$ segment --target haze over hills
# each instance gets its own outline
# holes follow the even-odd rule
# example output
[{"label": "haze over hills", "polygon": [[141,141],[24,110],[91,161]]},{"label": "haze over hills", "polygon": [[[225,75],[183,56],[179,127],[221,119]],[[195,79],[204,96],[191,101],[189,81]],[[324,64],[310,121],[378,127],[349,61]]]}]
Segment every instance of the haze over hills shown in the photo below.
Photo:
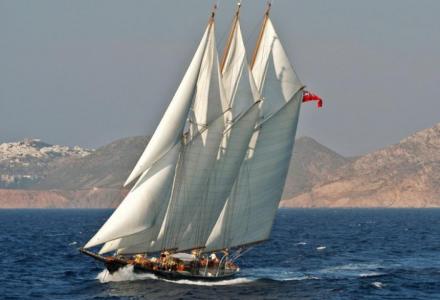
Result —
[{"label": "haze over hills", "polygon": [[[399,143],[363,156],[352,158],[344,157],[308,137],[302,137],[296,140],[293,158],[291,162],[281,206],[286,207],[440,207],[440,123],[431,128],[423,130],[403,140]],[[0,207],[6,208],[21,207],[114,207],[120,202],[128,190],[120,188],[149,140],[145,137],[133,137],[118,140],[94,151],[77,148],[61,151],[65,154],[54,154],[52,158],[25,155],[28,165],[22,164],[15,169],[16,157],[4,149],[14,149],[1,143],[0,163],[10,176],[35,173],[36,177],[22,185],[3,185],[6,189],[0,189]],[[21,147],[37,148],[34,142],[22,145]],[[46,148],[55,147],[38,141]]]}]

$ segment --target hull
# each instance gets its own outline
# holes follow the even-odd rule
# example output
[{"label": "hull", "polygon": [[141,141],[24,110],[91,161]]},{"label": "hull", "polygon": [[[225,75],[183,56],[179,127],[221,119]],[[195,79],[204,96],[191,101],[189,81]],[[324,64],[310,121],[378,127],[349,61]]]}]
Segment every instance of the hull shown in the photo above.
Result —
[{"label": "hull", "polygon": [[140,274],[152,274],[158,277],[170,280],[182,280],[203,281],[207,281],[211,282],[216,281],[220,281],[234,278],[239,271],[239,268],[231,269],[225,269],[218,271],[218,268],[206,268],[208,269],[201,268],[197,270],[187,271],[161,270],[139,264],[132,260],[113,257],[105,257],[84,249],[80,249],[79,251],[84,254],[93,258],[98,261],[102,262],[110,273],[111,274],[126,266],[133,266],[133,272]]}]

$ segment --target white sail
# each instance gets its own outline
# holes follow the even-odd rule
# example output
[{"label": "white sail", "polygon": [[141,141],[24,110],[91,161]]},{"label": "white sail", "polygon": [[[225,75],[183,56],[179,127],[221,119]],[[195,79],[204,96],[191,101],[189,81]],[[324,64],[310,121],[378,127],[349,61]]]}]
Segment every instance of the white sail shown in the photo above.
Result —
[{"label": "white sail", "polygon": [[232,35],[230,45],[224,60],[223,66],[222,75],[226,98],[230,107],[232,108],[232,115],[235,117],[247,110],[253,105],[255,99],[259,99],[258,91],[257,91],[253,77],[249,73],[249,68],[246,57],[246,52],[244,44],[239,20],[237,18]]},{"label": "white sail", "polygon": [[[203,49],[199,47],[195,56],[200,61],[196,76],[191,78],[197,80],[193,82],[193,87],[194,93],[191,94],[192,98],[190,103],[192,107],[193,116],[199,117],[192,123],[205,125],[199,127],[202,131],[206,125],[201,122],[209,122],[213,118],[211,114],[217,113],[217,117],[223,113],[221,90],[217,83],[219,76],[214,75],[217,69],[215,62],[216,57],[215,46],[215,39],[214,22],[210,23],[202,41],[205,41]],[[150,247],[153,245],[165,217],[165,210],[168,205],[171,195],[171,184],[170,182],[168,197],[163,203],[161,210],[152,215],[146,217],[150,220],[154,220],[154,224],[132,233],[128,232],[126,234],[110,240],[100,251],[102,253],[118,249],[124,248],[141,243],[146,246],[148,251],[152,251]],[[185,124],[188,114],[189,109],[186,109],[186,116],[182,113],[179,120]],[[208,106],[207,99],[211,96],[219,101],[212,101]],[[167,123],[174,124],[174,119],[169,119]],[[178,146],[181,153],[186,151]],[[148,146],[144,153],[149,153]],[[125,205],[123,210],[129,210]],[[210,91],[216,89],[217,93]],[[178,129],[183,131],[183,126]],[[175,138],[181,138],[181,134]],[[147,220],[143,222],[152,222]],[[175,173],[172,174],[174,179]],[[165,119],[165,115],[161,122]],[[205,133],[200,136],[205,136]]]},{"label": "white sail", "polygon": [[226,47],[223,63],[222,75],[225,92],[231,109],[225,113],[227,121],[227,128],[223,134],[221,146],[217,159],[210,174],[208,185],[199,209],[194,212],[191,221],[191,226],[182,238],[185,242],[180,249],[188,249],[190,245],[205,245],[207,240],[231,190],[238,173],[260,113],[260,105],[258,93],[253,78],[250,74],[246,58],[246,54],[237,13],[233,23],[229,43]]},{"label": "white sail", "polygon": [[[156,235],[152,235],[150,230],[131,236],[123,237],[122,239],[114,241],[105,246],[101,251],[102,253],[118,249],[119,253],[153,252],[164,249],[179,248],[181,243],[194,241],[189,239],[184,240],[184,233],[191,231],[191,223],[192,219],[199,215],[200,209],[202,207],[204,197],[208,188],[209,178],[212,168],[216,161],[220,143],[223,134],[225,123],[223,113],[203,131],[196,136],[183,147],[176,171],[172,195],[163,222],[156,232]],[[187,249],[195,247],[192,244]]]},{"label": "white sail", "polygon": [[215,120],[226,111],[228,107],[225,99],[224,92],[219,69],[218,57],[215,38],[215,23],[211,23],[211,29],[207,38],[207,42],[199,73],[193,102],[189,117],[191,133],[191,137],[197,136],[201,132],[207,129],[207,126]]},{"label": "white sail", "polygon": [[260,241],[268,238],[283,189],[292,151],[302,97],[302,93],[300,90],[295,97],[265,122],[259,132],[255,148],[241,166],[240,174],[234,185],[233,190],[206,244],[206,251],[228,248]]},{"label": "white sail", "polygon": [[177,161],[181,145],[177,143],[167,154],[154,164],[151,168],[144,172],[136,184],[110,217],[95,235],[85,246],[86,249],[121,237],[130,235],[141,232],[154,227],[160,227],[170,196]]},{"label": "white sail", "polygon": [[[205,53],[206,45],[211,34],[210,26],[208,26],[190,65],[175,95],[156,130],[152,138],[130,176],[127,183],[136,178],[139,174],[143,174],[131,191],[117,209],[90,241],[86,244],[86,248],[112,241],[128,236],[145,231],[158,233],[163,219],[165,210],[169,202],[176,164],[180,149],[180,141],[194,94],[201,67],[201,63]],[[106,245],[104,249],[110,246]]]},{"label": "white sail", "polygon": [[[187,249],[197,246],[204,245],[232,188],[233,183],[237,175],[259,115],[259,107],[254,98],[258,95],[253,79],[248,70],[246,55],[239,24],[237,19],[232,34],[230,48],[226,54],[223,72],[223,82],[226,86],[225,95],[230,95],[227,102],[232,105],[232,109],[225,112],[228,125],[222,134],[222,146],[215,160],[203,163],[203,157],[207,155],[214,158],[213,153],[204,152],[200,155],[201,144],[204,140],[206,145],[219,143],[216,136],[212,135],[213,139],[206,139],[207,132],[203,132],[192,141],[193,145],[188,146],[183,156],[184,162],[188,167],[186,169],[193,174],[178,175],[188,182],[188,177],[201,172],[188,165],[191,160],[191,153],[197,153],[195,165],[205,166],[212,165],[212,169],[202,173],[207,184],[197,188],[194,192],[199,192],[201,197],[196,206],[190,209],[191,214],[188,228],[179,237],[180,242],[178,248]],[[119,253],[133,253],[160,250],[154,248],[157,244],[147,244],[144,239],[140,245],[129,244],[138,241],[137,236],[127,238],[124,243],[120,241],[112,243],[112,247],[107,247],[103,250],[115,250],[117,246]],[[219,119],[207,128],[208,132],[223,128],[223,120]],[[202,120],[207,116],[208,106],[204,105],[198,112],[194,113],[194,117],[198,116]],[[185,209],[170,208],[170,214],[181,214]],[[163,230],[162,235],[167,230],[169,236],[170,224]],[[187,222],[179,223],[179,228],[184,228]],[[204,97],[196,98],[205,101],[207,93],[203,93]],[[210,70],[203,65],[202,70]],[[208,41],[207,50],[208,54],[210,46]],[[210,111],[219,109],[214,106]],[[198,127],[198,131],[207,127]],[[186,207],[192,204],[185,202]],[[163,247],[173,247],[169,244]],[[194,195],[191,200],[196,199]],[[212,98],[207,97],[212,102]],[[175,189],[179,189],[178,184]]]},{"label": "white sail", "polygon": [[194,244],[196,240],[192,232],[201,228],[196,220],[204,213],[208,213],[209,209],[203,209],[209,205],[205,202],[213,167],[216,162],[225,127],[225,113],[228,109],[224,94],[215,42],[214,30],[209,38],[203,60],[191,116],[192,128],[192,138],[185,146],[182,152],[182,158],[176,176],[176,182],[162,233],[159,239],[164,250],[173,248],[184,249],[194,248],[202,245]]},{"label": "white sail", "polygon": [[[201,191],[206,187],[206,180],[216,158],[225,124],[224,112],[227,108],[225,102],[222,89],[221,77],[219,73],[214,30],[214,25],[212,21],[208,35],[205,50],[202,57],[200,70],[197,79],[195,93],[190,116],[191,126],[193,126],[192,135],[185,143],[181,150],[181,155],[176,172],[176,178],[172,193],[171,200],[166,216],[168,234],[178,236],[179,229],[171,230],[172,224],[179,224],[179,228],[188,225],[188,216],[191,212],[191,208],[199,204]],[[118,250],[140,245],[144,251],[155,251],[157,247],[166,247],[166,245],[159,244],[155,241],[159,230],[155,230],[156,237],[151,230],[147,230],[136,235],[124,237],[107,244],[101,251],[112,251],[116,246]]]},{"label": "white sail", "polygon": [[[282,98],[277,99],[275,96],[266,103],[275,105],[281,102],[281,106],[293,97],[293,96],[303,85],[296,74],[291,64],[269,17],[267,21],[262,35],[261,42],[257,50],[254,63],[253,62],[252,72],[257,86],[260,92],[265,85],[269,84],[268,87],[272,88],[276,91],[276,95],[281,94]],[[269,74],[267,73],[275,70],[275,76]],[[264,93],[266,97],[271,96],[267,93]],[[280,108],[280,106],[277,106],[273,111]],[[273,70],[269,69],[273,66]]]},{"label": "white sail", "polygon": [[146,148],[123,186],[125,186],[129,184],[152,165],[156,161],[174,146],[179,140],[182,134],[193,97],[196,83],[199,76],[200,67],[205,50],[210,26],[208,26],[193,58],[174,96]]},{"label": "white sail", "polygon": [[252,71],[258,87],[264,100],[262,105],[261,126],[254,134],[249,145],[248,154],[241,166],[240,172],[232,191],[214,228],[206,244],[206,251],[237,246],[260,241],[268,238],[283,189],[293,147],[302,97],[302,85],[291,65],[269,18],[267,18],[262,34]]}]

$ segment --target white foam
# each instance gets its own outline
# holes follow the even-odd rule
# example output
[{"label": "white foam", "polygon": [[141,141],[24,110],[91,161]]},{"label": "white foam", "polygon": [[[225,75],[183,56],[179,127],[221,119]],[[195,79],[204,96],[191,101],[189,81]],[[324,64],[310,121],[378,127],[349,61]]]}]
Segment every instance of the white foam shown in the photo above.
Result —
[{"label": "white foam", "polygon": [[236,278],[227,280],[210,282],[206,281],[202,281],[182,280],[175,280],[177,281],[162,279],[164,281],[170,282],[178,284],[192,285],[207,286],[220,286],[229,285],[244,284],[255,281],[255,279],[245,278]]},{"label": "white foam", "polygon": [[385,275],[385,273],[377,272],[367,272],[363,273],[360,273],[359,276],[362,277],[373,277]]},{"label": "white foam", "polygon": [[144,273],[140,274],[133,272],[133,266],[126,266],[111,274],[107,269],[104,270],[97,275],[96,279],[97,279],[102,283],[112,282],[131,281],[146,279],[157,279],[157,277],[153,274]]},{"label": "white foam", "polygon": [[304,242],[300,242],[296,243],[296,245],[305,245],[308,243]]},{"label": "white foam", "polygon": [[326,248],[326,246],[320,246],[316,248],[316,250],[321,251],[321,250],[325,250]]},{"label": "white foam", "polygon": [[278,281],[294,281],[311,280],[318,280],[321,278],[314,276],[305,275],[305,276],[292,277],[288,278],[283,278],[275,279]]},{"label": "white foam", "polygon": [[380,289],[384,287],[385,285],[381,282],[373,282],[371,283],[372,285],[373,286]]},{"label": "white foam", "polygon": [[70,246],[75,245],[78,243],[76,241],[72,241],[74,242],[69,243]]}]

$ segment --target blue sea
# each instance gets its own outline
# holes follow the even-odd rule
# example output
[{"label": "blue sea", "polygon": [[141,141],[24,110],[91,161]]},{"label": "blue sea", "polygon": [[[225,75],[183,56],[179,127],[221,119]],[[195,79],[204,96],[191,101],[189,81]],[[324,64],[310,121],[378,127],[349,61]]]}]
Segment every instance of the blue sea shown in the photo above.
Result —
[{"label": "blue sea", "polygon": [[136,275],[128,267],[112,275],[104,271],[102,265],[78,253],[77,248],[83,245],[103,223],[110,214],[112,210],[0,210],[0,299],[440,299],[440,209],[281,209],[278,213],[270,241],[254,248],[238,261],[242,272],[237,278],[215,283],[180,281],[172,282],[156,278],[152,275]]}]

